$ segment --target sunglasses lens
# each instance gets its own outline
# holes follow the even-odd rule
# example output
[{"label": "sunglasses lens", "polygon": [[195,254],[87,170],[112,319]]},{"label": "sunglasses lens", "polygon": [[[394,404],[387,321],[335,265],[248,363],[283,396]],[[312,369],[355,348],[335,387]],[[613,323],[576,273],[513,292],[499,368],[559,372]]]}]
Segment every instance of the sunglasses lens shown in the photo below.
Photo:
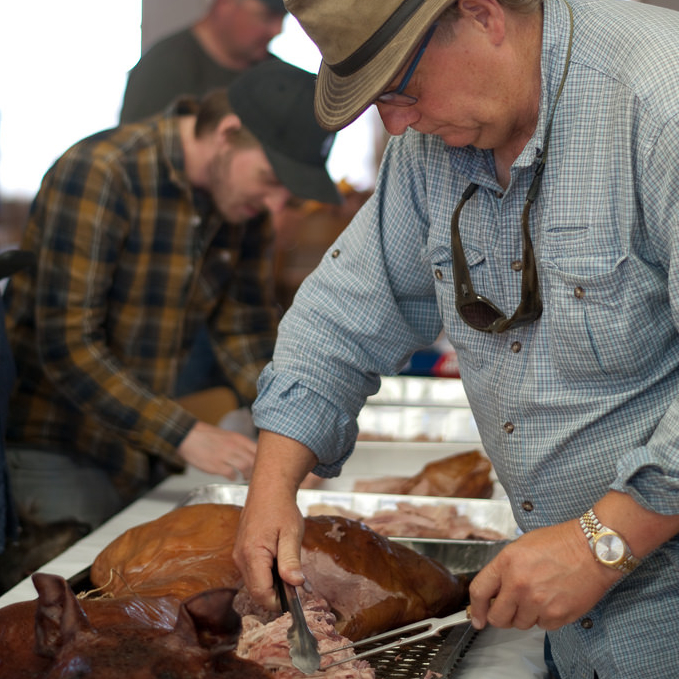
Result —
[{"label": "sunglasses lens", "polygon": [[498,319],[504,316],[491,306],[480,300],[464,304],[458,305],[458,311],[465,322],[475,329],[486,330]]}]

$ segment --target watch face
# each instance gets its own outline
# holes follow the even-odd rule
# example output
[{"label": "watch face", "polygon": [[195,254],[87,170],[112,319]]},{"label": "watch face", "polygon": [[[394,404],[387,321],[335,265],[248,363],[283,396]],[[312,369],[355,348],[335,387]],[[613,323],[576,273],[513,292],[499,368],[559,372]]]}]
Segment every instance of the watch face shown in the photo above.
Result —
[{"label": "watch face", "polygon": [[612,532],[604,532],[596,536],[595,540],[594,549],[597,558],[603,563],[609,565],[616,565],[623,560],[625,553],[625,546],[620,536]]}]

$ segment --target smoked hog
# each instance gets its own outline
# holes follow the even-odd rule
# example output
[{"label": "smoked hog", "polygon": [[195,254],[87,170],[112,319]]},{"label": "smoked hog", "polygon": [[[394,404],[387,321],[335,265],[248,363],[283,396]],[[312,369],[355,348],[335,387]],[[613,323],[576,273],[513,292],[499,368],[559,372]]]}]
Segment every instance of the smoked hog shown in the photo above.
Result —
[{"label": "smoked hog", "polygon": [[[236,657],[233,652],[241,630],[241,620],[231,607],[235,591],[224,589],[203,592],[183,602],[175,610],[173,602],[135,598],[117,599],[102,598],[78,600],[64,579],[55,575],[37,573],[32,576],[39,599],[10,605],[0,610],[0,679],[120,679],[271,679],[271,675],[259,665]],[[174,620],[172,627],[166,626],[169,620]]]},{"label": "smoked hog", "polygon": [[[313,596],[325,598],[336,617],[336,629],[340,634],[355,640],[434,615],[441,615],[462,608],[468,592],[468,581],[453,575],[437,562],[378,534],[359,522],[340,517],[317,516],[306,518],[302,554],[303,570]],[[231,557],[240,510],[238,506],[207,503],[178,508],[154,521],[132,528],[114,541],[97,556],[91,570],[91,579],[96,586],[115,596],[131,591],[144,596],[157,595],[188,596],[204,589],[220,587],[240,587],[242,580]],[[237,605],[240,615],[250,612]]]},{"label": "smoked hog", "polygon": [[409,495],[474,498],[487,499],[492,498],[493,484],[491,477],[492,466],[490,460],[478,450],[471,450],[428,463],[420,472],[411,477],[386,477],[362,480],[356,480],[353,491]]}]

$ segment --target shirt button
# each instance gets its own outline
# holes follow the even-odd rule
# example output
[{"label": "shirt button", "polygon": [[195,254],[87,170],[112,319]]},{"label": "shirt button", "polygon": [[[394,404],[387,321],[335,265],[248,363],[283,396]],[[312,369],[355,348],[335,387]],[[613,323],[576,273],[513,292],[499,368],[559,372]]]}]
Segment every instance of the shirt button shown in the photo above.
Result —
[{"label": "shirt button", "polygon": [[521,351],[522,347],[521,343],[518,341],[516,341],[512,343],[510,347],[512,352],[514,353],[518,353]]},{"label": "shirt button", "polygon": [[443,278],[443,274],[441,270],[440,269],[436,269],[434,273],[435,276],[437,280],[442,280]]},{"label": "shirt button", "polygon": [[510,422],[507,422],[503,424],[503,428],[506,433],[509,434],[513,433],[514,429],[514,425]]},{"label": "shirt button", "polygon": [[583,629],[590,629],[592,628],[594,623],[593,622],[591,618],[586,617],[582,619],[580,624]]},{"label": "shirt button", "polygon": [[331,253],[331,257],[333,258],[337,258],[340,254],[340,250],[338,248]]},{"label": "shirt button", "polygon": [[522,502],[521,506],[524,511],[529,512],[533,511],[534,507],[533,503],[527,500]]},{"label": "shirt button", "polygon": [[577,286],[574,290],[574,296],[579,299],[580,299],[584,298],[585,294],[585,290],[580,286]]},{"label": "shirt button", "polygon": [[523,267],[523,262],[520,260],[515,260],[511,262],[511,269],[514,271],[522,271]]}]

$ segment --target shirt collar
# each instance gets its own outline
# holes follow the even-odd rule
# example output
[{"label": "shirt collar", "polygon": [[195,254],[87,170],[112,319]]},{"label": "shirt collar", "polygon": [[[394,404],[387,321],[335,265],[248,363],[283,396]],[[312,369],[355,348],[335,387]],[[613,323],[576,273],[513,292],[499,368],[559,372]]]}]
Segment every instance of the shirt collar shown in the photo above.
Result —
[{"label": "shirt collar", "polygon": [[[565,0],[545,0],[544,5],[543,30],[541,60],[541,89],[538,119],[534,133],[515,162],[517,167],[530,167],[540,156],[544,148],[545,136],[550,117],[556,102],[557,95],[566,64],[570,34],[570,17],[569,8]],[[557,111],[555,118],[559,117]]]},{"label": "shirt collar", "polygon": [[161,151],[170,174],[170,179],[182,188],[192,190],[186,174],[184,152],[179,129],[179,122],[181,117],[187,115],[196,115],[197,102],[191,98],[183,98],[170,105],[161,116],[157,117],[157,126],[161,147]]}]

